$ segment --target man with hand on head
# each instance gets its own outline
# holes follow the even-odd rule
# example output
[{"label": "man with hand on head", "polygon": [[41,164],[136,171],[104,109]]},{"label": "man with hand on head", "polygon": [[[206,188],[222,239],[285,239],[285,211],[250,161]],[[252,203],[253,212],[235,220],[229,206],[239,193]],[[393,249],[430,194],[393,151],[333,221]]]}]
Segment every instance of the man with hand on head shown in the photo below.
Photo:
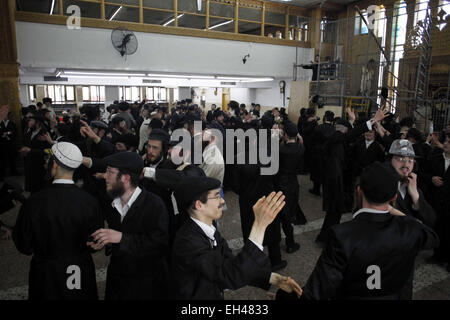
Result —
[{"label": "man with hand on head", "polygon": [[95,266],[91,256],[91,249],[85,244],[90,234],[103,226],[103,218],[98,204],[95,198],[83,191],[74,184],[73,177],[74,172],[82,162],[82,154],[78,147],[71,143],[65,142],[59,142],[54,144],[50,150],[46,150],[51,156],[49,166],[53,180],[53,184],[46,188],[31,195],[21,208],[16,223],[13,233],[13,240],[18,250],[25,255],[33,255],[30,266],[29,281],[29,299],[59,300],[90,299],[98,299],[95,272]]},{"label": "man with hand on head", "polygon": [[220,195],[220,180],[206,177],[192,177],[182,182],[175,191],[175,196],[179,207],[187,210],[190,216],[182,227],[178,230],[172,250],[172,273],[174,278],[173,283],[177,299],[195,300],[214,299],[224,299],[223,293],[225,289],[235,290],[244,286],[249,285],[268,289],[272,283],[290,292],[295,289],[301,291],[300,287],[292,280],[288,286],[288,278],[275,273],[271,273],[270,262],[268,258],[264,253],[262,244],[266,228],[275,218],[285,204],[284,197],[281,192],[277,193],[273,192],[269,195],[260,199],[253,207],[255,219],[250,235],[239,255],[234,256],[226,241],[211,223],[222,216],[222,207],[225,201]]},{"label": "man with hand on head", "polygon": [[[364,170],[361,175],[360,185],[356,188],[363,208],[354,213],[351,221],[330,227],[328,241],[303,291],[301,299],[312,300],[345,299],[357,300],[366,299],[389,300],[412,299],[412,275],[414,271],[414,264],[419,251],[434,248],[440,243],[434,231],[419,220],[391,209],[390,203],[397,198],[397,180],[390,170],[377,161]],[[296,298],[293,294],[288,295],[278,290],[277,297],[281,299],[288,298]]]},{"label": "man with hand on head", "polygon": [[417,185],[417,175],[413,172],[415,160],[415,153],[412,145],[410,141],[403,139],[398,139],[393,142],[389,150],[390,160],[383,164],[396,176],[398,183],[397,198],[394,204],[394,207],[399,210],[420,220],[428,226],[433,227],[436,219],[436,215],[432,207],[426,200],[422,192]]},{"label": "man with hand on head", "polygon": [[104,175],[108,194],[113,200],[106,216],[109,229],[99,229],[92,234],[92,239],[87,244],[96,250],[102,249],[105,245],[112,244],[111,257],[107,273],[105,300],[152,299],[166,299],[168,294],[168,280],[167,253],[169,248],[168,235],[168,217],[165,206],[159,197],[138,187],[139,180],[144,166],[143,160],[137,153],[125,151],[111,155],[104,159],[108,169]]}]

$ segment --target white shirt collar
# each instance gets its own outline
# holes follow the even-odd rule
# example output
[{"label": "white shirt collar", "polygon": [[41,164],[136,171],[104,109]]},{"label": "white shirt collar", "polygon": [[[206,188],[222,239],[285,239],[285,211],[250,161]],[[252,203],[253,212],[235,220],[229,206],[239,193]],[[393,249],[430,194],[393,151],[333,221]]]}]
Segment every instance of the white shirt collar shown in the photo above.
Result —
[{"label": "white shirt collar", "polygon": [[445,154],[445,152],[443,152],[444,161],[445,167],[445,171],[447,171],[449,166],[450,166],[450,158],[447,158]]},{"label": "white shirt collar", "polygon": [[368,208],[362,208],[353,214],[353,219],[358,215],[363,212],[379,214],[386,214],[390,211],[382,211],[374,209]]},{"label": "white shirt collar", "polygon": [[137,187],[127,203],[123,207],[120,197],[115,198],[111,204],[113,208],[114,208],[118,211],[121,216],[121,223],[128,211],[131,207],[142,191],[139,187]]},{"label": "white shirt collar", "polygon": [[365,140],[366,148],[366,149],[370,147],[369,146],[374,142],[374,140],[368,141],[370,140]]},{"label": "white shirt collar", "polygon": [[164,157],[161,157],[161,158],[158,162],[154,164],[150,164],[149,167],[152,168],[156,168],[164,159]]},{"label": "white shirt collar", "polygon": [[400,193],[402,197],[402,199],[404,199],[406,195],[407,191],[407,185],[406,183],[398,182],[398,190]]},{"label": "white shirt collar", "polygon": [[53,184],[74,184],[74,181],[73,180],[65,179],[55,179],[53,182]]},{"label": "white shirt collar", "polygon": [[9,121],[9,119],[5,119],[3,120],[5,127],[8,125]]},{"label": "white shirt collar", "polygon": [[214,236],[216,229],[213,225],[210,226],[203,222],[199,220],[192,217],[191,218],[203,231],[210,240],[214,242],[214,246],[218,245]]}]

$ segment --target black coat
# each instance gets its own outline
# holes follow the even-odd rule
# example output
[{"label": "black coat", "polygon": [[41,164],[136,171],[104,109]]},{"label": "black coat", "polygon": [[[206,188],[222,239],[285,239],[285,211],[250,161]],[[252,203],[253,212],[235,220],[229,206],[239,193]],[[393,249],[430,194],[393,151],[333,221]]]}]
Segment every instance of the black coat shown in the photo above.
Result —
[{"label": "black coat", "polygon": [[169,246],[168,237],[168,216],[164,204],[160,198],[149,192],[143,190],[127,213],[122,222],[119,212],[112,207],[106,216],[109,228],[122,232],[122,238],[119,244],[112,244],[112,251],[107,273],[105,300],[151,299],[164,299],[168,297],[168,279],[167,254]]},{"label": "black coat", "polygon": [[49,143],[45,141],[40,141],[38,138],[42,131],[38,132],[32,139],[32,130],[25,133],[23,140],[23,144],[32,150],[24,157],[25,179],[25,190],[32,193],[38,191],[42,189],[44,185],[44,179],[46,171],[46,168],[44,168],[45,163],[44,156],[44,149],[51,147]]},{"label": "black coat", "polygon": [[313,182],[318,183],[322,181],[324,169],[324,157],[326,149],[325,144],[329,137],[331,137],[335,131],[334,125],[327,123],[316,126],[311,136],[309,145],[313,147],[311,148],[310,173],[310,177]]},{"label": "black coat", "polygon": [[[261,197],[266,196],[275,190],[274,176],[268,175],[261,175],[260,170],[262,166],[259,164],[249,164],[247,160],[247,164],[236,164],[233,173],[232,186],[233,190],[239,197],[239,204],[241,223],[242,232],[244,240],[248,238],[254,221],[254,215],[252,207]],[[279,243],[281,239],[280,224],[280,218],[278,217],[267,227],[264,237],[264,245],[269,245]]]},{"label": "black coat", "polygon": [[297,178],[297,174],[300,170],[302,159],[304,152],[304,148],[296,142],[292,143],[288,143],[280,146],[279,169],[278,173],[275,178],[275,186],[277,191],[282,191],[286,198],[285,199],[286,204],[281,213],[286,216],[287,220],[291,221],[295,218],[299,197],[299,186]]},{"label": "black coat", "polygon": [[207,299],[214,300],[224,299],[223,294],[224,289],[230,289],[235,290],[247,285],[255,286],[266,290],[270,287],[269,282],[271,271],[268,257],[252,242],[246,239],[244,247],[238,255],[234,257],[225,239],[221,238],[219,231],[214,234],[218,246],[213,247],[209,239],[203,231],[192,219],[188,219],[178,232],[175,239],[173,250],[172,274],[174,280],[173,284],[177,299],[198,300],[203,300]]},{"label": "black coat", "polygon": [[385,158],[384,152],[381,146],[377,141],[373,141],[367,149],[366,146],[366,142],[364,138],[355,143],[353,150],[353,156],[351,160],[353,160],[353,176],[359,176],[364,168],[376,161],[384,162]]},{"label": "black coat", "polygon": [[344,213],[346,210],[344,184],[344,170],[346,169],[347,163],[346,145],[368,130],[366,123],[362,123],[349,131],[345,134],[339,131],[335,131],[326,141],[324,148],[323,163],[323,210],[327,212],[340,213]]},{"label": "black coat", "polygon": [[[302,299],[322,300],[327,299],[399,299],[405,295],[405,287],[412,291],[409,281],[414,269],[415,258],[420,250],[429,249],[437,246],[439,241],[434,231],[414,218],[393,216],[388,214],[381,214],[362,212],[351,221],[331,227],[329,240],[303,290]],[[369,277],[373,272],[368,273],[367,268],[372,265],[380,267],[381,277],[381,284],[380,289],[368,289],[367,282]]]},{"label": "black coat", "polygon": [[[33,255],[30,266],[29,279],[29,299],[98,299],[95,272],[95,266],[89,249],[86,245],[87,239],[92,233],[103,226],[103,219],[97,201],[91,196],[72,184],[53,184],[43,190],[32,195],[21,208],[16,223],[13,233],[13,240],[18,250],[22,253],[28,255]],[[69,290],[66,284],[70,275],[66,271],[70,265],[80,266],[81,282],[81,289]]]}]

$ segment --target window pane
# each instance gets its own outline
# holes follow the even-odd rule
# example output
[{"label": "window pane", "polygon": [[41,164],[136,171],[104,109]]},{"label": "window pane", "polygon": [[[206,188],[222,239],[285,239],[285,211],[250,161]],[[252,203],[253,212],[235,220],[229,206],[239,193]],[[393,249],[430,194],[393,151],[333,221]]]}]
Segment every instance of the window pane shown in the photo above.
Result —
[{"label": "window pane", "polygon": [[56,85],[55,88],[55,101],[60,102],[65,102],[65,99],[64,86]]},{"label": "window pane", "polygon": [[99,101],[104,102],[105,100],[105,86],[100,86],[100,92]]},{"label": "window pane", "polygon": [[179,99],[179,90],[180,89],[176,88],[174,90],[174,98],[173,98],[175,101]]},{"label": "window pane", "polygon": [[52,101],[56,101],[55,98],[54,86],[53,85],[49,85],[48,88],[48,97],[52,99]]},{"label": "window pane", "polygon": [[149,100],[154,100],[153,89],[153,87],[147,87],[146,90],[146,99]]},{"label": "window pane", "polygon": [[154,90],[154,100],[160,100],[160,89],[159,87],[155,87]]},{"label": "window pane", "polygon": [[167,98],[167,92],[166,88],[161,88],[160,91],[160,100],[164,100],[164,102]]},{"label": "window pane", "polygon": [[124,100],[123,91],[123,87],[119,87],[119,100],[123,101]]},{"label": "window pane", "polygon": [[74,92],[74,87],[72,86],[66,86],[66,97],[67,101],[75,101]]},{"label": "window pane", "polygon": [[98,87],[96,86],[90,86],[90,97],[91,101],[98,101]]},{"label": "window pane", "polygon": [[125,87],[125,100],[127,101],[131,101],[131,88],[129,87]]},{"label": "window pane", "polygon": [[139,87],[132,87],[132,94],[131,99],[134,103],[134,101],[138,101],[140,100],[139,95]]},{"label": "window pane", "polygon": [[30,85],[29,87],[28,85],[29,93],[29,97],[30,101],[34,100],[35,99],[34,86]]},{"label": "window pane", "polygon": [[83,101],[89,101],[90,99],[90,92],[89,87],[83,87]]}]

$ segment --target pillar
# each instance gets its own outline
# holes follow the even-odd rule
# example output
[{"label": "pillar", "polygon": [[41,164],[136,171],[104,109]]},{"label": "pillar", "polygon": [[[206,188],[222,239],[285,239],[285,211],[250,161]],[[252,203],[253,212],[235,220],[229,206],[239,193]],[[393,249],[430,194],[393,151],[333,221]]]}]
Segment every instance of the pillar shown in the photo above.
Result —
[{"label": "pillar", "polygon": [[8,104],[12,113],[11,120],[15,122],[18,130],[18,143],[20,143],[22,138],[21,117],[21,109],[19,91],[19,65],[17,61],[17,48],[15,26],[15,0],[5,0],[0,2],[0,89],[0,105]]}]

